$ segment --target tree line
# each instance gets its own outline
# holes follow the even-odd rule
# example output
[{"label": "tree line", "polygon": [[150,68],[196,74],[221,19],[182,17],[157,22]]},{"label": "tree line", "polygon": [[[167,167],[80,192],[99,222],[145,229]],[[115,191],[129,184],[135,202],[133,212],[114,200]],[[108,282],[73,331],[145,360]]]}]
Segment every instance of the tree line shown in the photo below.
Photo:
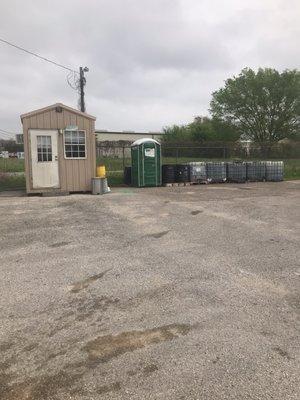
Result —
[{"label": "tree line", "polygon": [[171,143],[234,142],[240,139],[249,140],[255,143],[272,145],[283,139],[300,140],[300,72],[296,70],[286,70],[281,73],[271,68],[260,69],[256,72],[247,67],[237,76],[226,80],[224,86],[212,94],[212,99],[210,103],[210,117],[196,117],[191,123],[184,125],[175,125],[164,128],[164,143]]}]

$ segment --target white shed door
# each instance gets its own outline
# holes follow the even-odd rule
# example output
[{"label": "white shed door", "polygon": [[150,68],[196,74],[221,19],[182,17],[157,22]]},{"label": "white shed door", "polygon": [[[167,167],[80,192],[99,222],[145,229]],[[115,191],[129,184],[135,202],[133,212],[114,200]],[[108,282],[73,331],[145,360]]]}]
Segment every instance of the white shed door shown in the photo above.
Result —
[{"label": "white shed door", "polygon": [[30,130],[32,169],[32,184],[33,188],[59,188],[58,156],[58,150],[57,146],[58,138],[58,130]]}]

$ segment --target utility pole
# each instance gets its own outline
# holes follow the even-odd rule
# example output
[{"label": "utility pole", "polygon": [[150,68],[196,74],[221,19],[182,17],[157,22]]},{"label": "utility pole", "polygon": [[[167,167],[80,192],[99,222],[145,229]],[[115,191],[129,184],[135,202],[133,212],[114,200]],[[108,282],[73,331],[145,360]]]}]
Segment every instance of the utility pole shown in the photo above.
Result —
[{"label": "utility pole", "polygon": [[83,112],[87,111],[86,110],[85,106],[84,91],[84,87],[86,84],[86,79],[84,75],[84,73],[89,71],[90,70],[86,67],[80,67],[79,72],[79,80],[80,106],[80,110]]}]

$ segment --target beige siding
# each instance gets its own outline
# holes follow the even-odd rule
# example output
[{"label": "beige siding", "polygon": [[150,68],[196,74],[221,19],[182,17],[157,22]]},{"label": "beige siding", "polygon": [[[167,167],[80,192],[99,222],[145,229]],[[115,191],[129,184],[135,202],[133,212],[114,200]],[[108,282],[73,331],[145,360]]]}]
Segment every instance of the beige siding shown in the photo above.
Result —
[{"label": "beige siding", "polygon": [[77,125],[78,128],[86,131],[86,150],[87,158],[80,160],[70,160],[64,158],[63,134],[58,133],[58,152],[60,187],[62,191],[91,191],[91,178],[95,175],[96,165],[95,146],[94,121],[90,117],[86,117],[80,113],[73,112],[64,108],[61,113],[56,112],[55,109],[48,109],[35,115],[23,116],[23,122],[24,144],[25,162],[26,184],[27,192],[32,193],[37,191],[32,189],[31,176],[31,156],[29,138],[28,133],[29,129],[64,129],[68,125]]}]

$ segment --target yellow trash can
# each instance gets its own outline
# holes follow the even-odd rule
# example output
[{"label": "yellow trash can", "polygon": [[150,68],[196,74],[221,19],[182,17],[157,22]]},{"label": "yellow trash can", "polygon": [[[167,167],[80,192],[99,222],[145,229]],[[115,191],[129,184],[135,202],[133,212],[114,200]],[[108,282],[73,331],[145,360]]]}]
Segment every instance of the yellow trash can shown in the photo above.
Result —
[{"label": "yellow trash can", "polygon": [[104,165],[99,165],[101,166],[97,166],[97,177],[101,178],[105,178],[106,176],[106,170]]}]

